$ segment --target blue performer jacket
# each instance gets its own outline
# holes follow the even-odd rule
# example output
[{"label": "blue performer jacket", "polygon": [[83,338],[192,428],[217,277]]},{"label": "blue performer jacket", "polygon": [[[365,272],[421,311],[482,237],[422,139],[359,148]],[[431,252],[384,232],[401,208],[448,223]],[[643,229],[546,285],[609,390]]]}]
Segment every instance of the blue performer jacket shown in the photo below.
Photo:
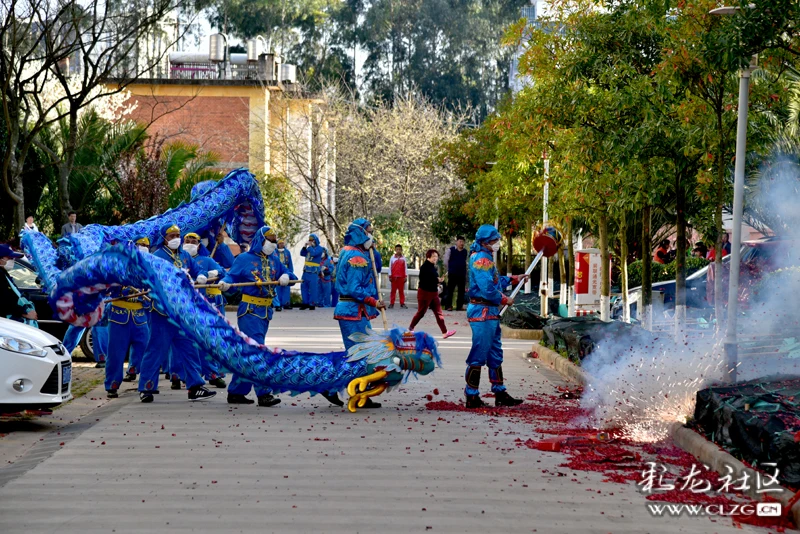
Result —
[{"label": "blue performer jacket", "polygon": [[302,247],[300,254],[301,256],[305,257],[304,272],[311,273],[320,273],[320,265],[323,253],[325,249],[319,245],[320,241],[317,235],[312,233],[309,238],[314,242],[314,246],[310,247]]},{"label": "blue performer jacket", "polygon": [[[227,283],[232,283],[276,281],[281,275],[288,273],[274,252],[267,257],[262,251],[265,233],[272,230],[266,226],[256,232],[249,251],[238,255],[223,281]],[[242,287],[242,300],[239,306],[237,316],[241,317],[248,314],[252,314],[261,319],[271,320],[273,312],[272,307],[272,302],[276,294],[274,285],[266,285],[262,286],[250,286]]]},{"label": "blue performer jacket", "polygon": [[500,237],[496,230],[490,225],[484,225],[479,230],[475,242],[470,249],[471,253],[469,261],[469,281],[468,294],[470,301],[467,310],[467,317],[469,322],[478,322],[492,320],[499,320],[499,307],[507,302],[507,298],[502,291],[518,277],[512,277],[500,276],[494,262],[491,249],[486,246],[486,242]]},{"label": "blue performer jacket", "polygon": [[[198,265],[208,273],[214,270],[218,271],[218,279],[213,281],[210,280],[209,283],[217,283],[224,278],[226,274],[226,270],[213,259],[209,256],[201,256],[199,254],[193,258]],[[207,300],[219,307],[225,305],[225,300],[220,289],[216,288],[208,288],[199,290],[205,295]]]},{"label": "blue performer jacket", "polygon": [[[185,251],[180,248],[174,252],[168,248],[166,244],[162,244],[153,254],[155,256],[170,262],[179,270],[187,269],[190,276],[195,279],[201,274],[207,277],[207,270],[200,267],[196,261]],[[163,314],[156,309],[157,313]]]},{"label": "blue performer jacket", "polygon": [[[219,245],[209,243],[212,249],[216,248],[214,252],[213,260],[226,269],[230,268],[233,265],[234,257],[228,245],[224,243],[220,243]],[[198,248],[198,257],[211,257],[211,251],[201,243]]]},{"label": "blue performer jacket", "polygon": [[329,282],[331,281],[335,267],[331,259],[327,258],[322,262],[321,267],[322,269],[320,277],[322,281]]},{"label": "blue performer jacket", "polygon": [[378,294],[369,253],[363,246],[368,237],[363,228],[369,224],[365,220],[358,219],[349,227],[345,237],[345,246],[342,250],[335,270],[335,288],[340,297],[336,306],[334,318],[340,320],[358,321],[364,318],[373,319],[379,314],[376,308]]},{"label": "blue performer jacket", "polygon": [[293,273],[294,271],[293,262],[291,253],[288,249],[284,248],[283,250],[277,249],[275,253],[280,261],[284,266],[288,272]]}]

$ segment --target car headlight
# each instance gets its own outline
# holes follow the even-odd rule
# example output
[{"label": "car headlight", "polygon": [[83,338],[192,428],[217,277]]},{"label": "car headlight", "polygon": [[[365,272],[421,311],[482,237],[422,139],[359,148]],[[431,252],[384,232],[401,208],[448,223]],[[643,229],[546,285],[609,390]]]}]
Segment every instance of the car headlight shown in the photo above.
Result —
[{"label": "car headlight", "polygon": [[5,336],[0,336],[0,349],[4,349],[13,352],[39,357],[43,357],[47,356],[47,351],[43,348],[23,340],[17,338]]}]

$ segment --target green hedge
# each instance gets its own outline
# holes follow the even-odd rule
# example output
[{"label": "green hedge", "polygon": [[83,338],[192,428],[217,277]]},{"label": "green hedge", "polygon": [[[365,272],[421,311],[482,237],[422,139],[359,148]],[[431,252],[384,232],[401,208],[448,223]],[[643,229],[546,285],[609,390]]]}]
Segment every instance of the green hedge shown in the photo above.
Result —
[{"label": "green hedge", "polygon": [[[676,278],[676,264],[674,261],[668,265],[652,262],[652,283],[673,280]],[[635,288],[642,285],[642,260],[637,260],[628,265],[629,288]],[[708,265],[709,261],[702,258],[690,257],[686,260],[687,277],[695,272]]]}]

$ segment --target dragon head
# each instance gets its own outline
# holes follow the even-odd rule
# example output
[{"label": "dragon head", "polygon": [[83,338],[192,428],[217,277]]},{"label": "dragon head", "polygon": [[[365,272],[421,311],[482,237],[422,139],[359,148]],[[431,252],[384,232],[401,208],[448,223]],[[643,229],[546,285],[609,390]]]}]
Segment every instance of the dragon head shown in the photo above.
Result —
[{"label": "dragon head", "polygon": [[411,375],[427,375],[437,367],[441,367],[441,359],[436,342],[432,336],[423,332],[412,332],[397,326],[388,331],[380,332],[368,329],[366,333],[354,333],[349,338],[357,343],[348,350],[348,362],[366,359],[368,375],[353,380],[348,387],[351,398],[348,406],[351,411],[355,411],[356,406],[363,406],[367,397],[377,395],[385,390],[408,380]]}]

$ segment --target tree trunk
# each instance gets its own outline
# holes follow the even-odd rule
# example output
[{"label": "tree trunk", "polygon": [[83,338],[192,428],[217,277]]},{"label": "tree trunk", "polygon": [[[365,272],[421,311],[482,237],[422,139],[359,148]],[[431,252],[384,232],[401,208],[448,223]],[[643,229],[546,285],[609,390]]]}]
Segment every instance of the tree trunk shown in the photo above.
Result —
[{"label": "tree trunk", "polygon": [[625,213],[623,212],[620,224],[620,257],[621,279],[621,286],[623,306],[623,321],[627,323],[630,322],[630,314],[628,298],[628,266],[627,262],[628,256],[627,231],[627,218]]},{"label": "tree trunk", "polygon": [[62,218],[61,224],[67,221],[68,214],[73,208],[70,201],[69,190],[69,180],[78,143],[77,138],[78,120],[77,111],[69,114],[69,130],[67,138],[67,142],[61,160],[57,166],[58,172],[58,184],[59,206]]},{"label": "tree trunk", "polygon": [[566,281],[567,278],[565,260],[564,255],[563,244],[559,248],[558,256],[559,266],[559,272],[560,276],[559,283],[559,303],[566,306],[568,302],[567,299],[568,291]]},{"label": "tree trunk", "polygon": [[567,221],[567,232],[568,264],[567,268],[568,304],[568,316],[573,317],[575,313],[574,277],[574,265],[575,261],[574,252],[574,238],[572,221],[570,217]]},{"label": "tree trunk", "polygon": [[642,234],[641,238],[642,258],[642,283],[641,296],[639,304],[637,317],[644,328],[648,330],[652,330],[652,321],[653,317],[652,302],[652,255],[651,232],[651,206],[647,203],[642,210]]},{"label": "tree trunk", "polygon": [[601,320],[606,321],[610,321],[610,257],[608,227],[608,217],[605,213],[600,216],[599,223],[599,236],[601,255]]},{"label": "tree trunk", "polygon": [[13,227],[14,235],[18,235],[24,225],[26,213],[25,214],[24,191],[22,176],[22,166],[15,156],[14,147],[16,147],[18,142],[18,135],[15,130],[11,135],[11,139],[6,149],[11,152],[5,154],[6,158],[3,167],[3,180],[4,190],[14,203],[14,208]]},{"label": "tree trunk", "polygon": [[677,229],[676,256],[675,262],[676,274],[675,313],[674,318],[675,336],[678,341],[685,336],[686,316],[686,229],[685,206],[685,192],[683,189],[680,172],[676,176],[676,208],[677,216],[676,225]]}]

